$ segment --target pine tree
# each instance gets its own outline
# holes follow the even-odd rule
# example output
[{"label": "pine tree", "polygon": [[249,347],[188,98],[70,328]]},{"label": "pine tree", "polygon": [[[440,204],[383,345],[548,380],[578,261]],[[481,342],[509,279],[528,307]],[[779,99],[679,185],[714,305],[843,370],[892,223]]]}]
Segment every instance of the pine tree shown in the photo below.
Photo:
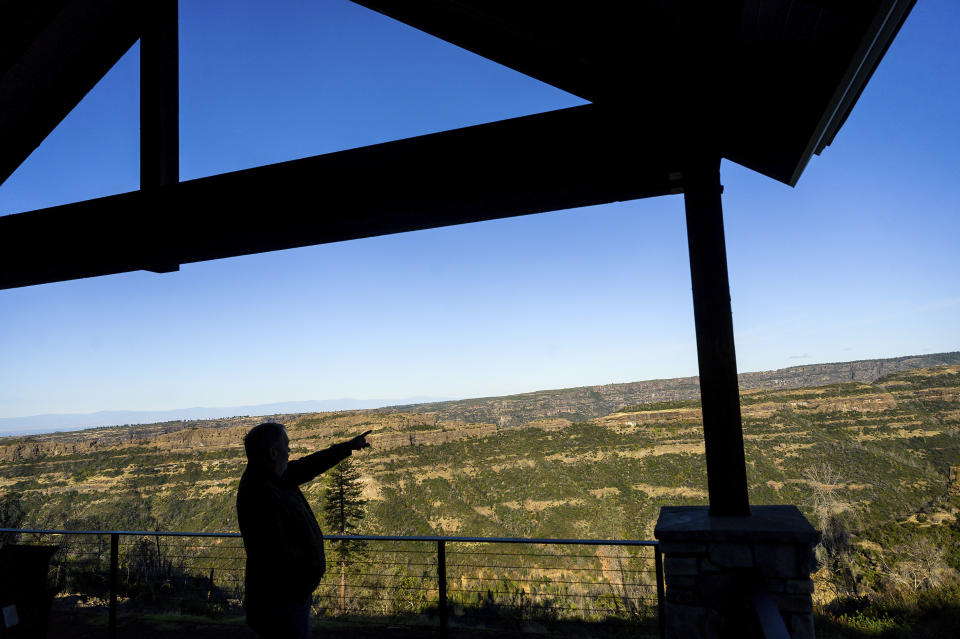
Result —
[{"label": "pine tree", "polygon": [[[348,457],[326,474],[323,498],[323,515],[326,529],[333,534],[346,535],[356,534],[360,521],[364,518],[366,501],[361,494],[363,489],[359,471]],[[359,555],[365,551],[366,542],[358,540],[335,540],[330,542],[332,551],[340,568],[340,612],[345,610],[345,579],[346,567]]]}]

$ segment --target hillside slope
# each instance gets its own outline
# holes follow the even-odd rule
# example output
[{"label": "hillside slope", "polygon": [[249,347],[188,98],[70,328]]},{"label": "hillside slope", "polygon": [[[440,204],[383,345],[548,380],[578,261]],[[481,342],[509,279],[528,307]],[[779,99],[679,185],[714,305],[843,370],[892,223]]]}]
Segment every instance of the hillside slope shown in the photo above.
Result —
[{"label": "hillside slope", "polygon": [[[699,377],[690,377],[539,391],[517,395],[420,404],[382,409],[384,413],[398,410],[417,412],[437,412],[442,420],[498,423],[503,426],[513,426],[537,419],[560,417],[575,421],[581,421],[601,416],[631,404],[694,399],[699,398]],[[960,364],[960,351],[928,355],[797,366],[769,371],[741,373],[738,377],[741,390],[798,388],[848,382],[870,383],[884,376],[908,370],[935,366]]]},{"label": "hillside slope", "polygon": [[[503,428],[520,426],[537,420],[558,419],[575,422],[598,418],[633,404],[689,400],[699,398],[699,378],[688,377],[540,391],[515,395],[407,405],[374,410],[347,411],[341,414],[387,416],[402,412],[410,424],[419,424],[425,421],[449,431],[460,430],[464,424],[487,424]],[[170,421],[152,424],[95,428],[78,431],[0,438],[0,461],[18,461],[46,455],[82,454],[119,446],[135,446],[181,430],[224,430],[218,433],[203,432],[169,437],[166,441],[175,442],[182,439],[200,447],[223,445],[236,441],[239,432],[266,419],[286,423],[303,418],[303,413],[252,417]],[[931,366],[960,364],[960,351],[929,355],[798,366],[771,371],[744,373],[739,376],[742,391],[761,389],[786,389],[849,382],[871,383],[884,375]]]},{"label": "hillside slope", "polygon": [[[295,456],[371,428],[372,448],[355,457],[364,478],[369,514],[363,526],[370,533],[649,538],[659,506],[706,503],[702,434],[697,401],[641,403],[582,423],[559,418],[533,420],[511,429],[489,422],[443,421],[439,412],[358,411],[285,417]],[[811,490],[826,481],[837,498],[855,508],[864,527],[909,519],[921,505],[940,501],[947,494],[949,468],[960,464],[960,364],[895,374],[869,384],[855,382],[808,388],[745,391],[742,396],[748,476],[752,503],[808,503]],[[142,439],[119,439],[91,450],[67,449],[0,461],[0,493],[20,493],[28,512],[28,525],[41,527],[206,530],[235,530],[234,493],[245,462],[239,439],[253,421],[245,419],[208,428],[158,429]],[[317,509],[322,492],[319,480],[305,487],[308,499]]]}]

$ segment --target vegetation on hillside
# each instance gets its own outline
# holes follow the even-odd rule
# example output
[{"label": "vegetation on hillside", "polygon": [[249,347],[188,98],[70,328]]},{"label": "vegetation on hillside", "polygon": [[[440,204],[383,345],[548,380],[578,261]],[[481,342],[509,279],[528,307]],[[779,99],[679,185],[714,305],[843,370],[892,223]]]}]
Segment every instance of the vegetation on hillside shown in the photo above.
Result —
[{"label": "vegetation on hillside", "polygon": [[[960,365],[896,373],[871,383],[852,382],[802,389],[745,390],[741,403],[751,502],[797,504],[824,534],[817,556],[816,593],[823,631],[846,636],[916,633],[959,608],[957,577],[960,565],[959,487],[948,484],[949,467],[960,466]],[[535,419],[511,426],[511,421],[450,421],[436,412],[353,411],[285,417],[295,456],[370,429],[372,448],[352,457],[358,478],[351,480],[366,502],[364,518],[354,518],[357,532],[376,534],[631,539],[650,538],[661,505],[706,503],[706,480],[698,402],[691,400],[613,405],[607,415],[573,422],[565,411],[549,413],[542,403]],[[200,428],[185,435],[167,430],[145,439],[125,440],[89,452],[71,451],[0,462],[0,513],[9,513],[23,527],[85,529],[236,531],[235,490],[245,463],[239,437],[245,427],[226,422],[213,429]],[[399,593],[422,574],[407,556],[373,546],[365,550],[380,563],[398,566],[388,575],[390,592]],[[484,580],[496,577],[494,568],[463,575],[464,602],[483,607]],[[138,549],[138,570],[178,570],[164,563],[164,543],[154,541]],[[608,601],[612,570],[601,558],[580,557],[581,565],[600,571],[593,602]],[[541,601],[561,601],[556,586],[558,570],[542,569]],[[319,480],[303,488],[316,513],[323,512],[323,484]],[[425,610],[431,605],[425,594],[420,599],[399,601],[393,610]],[[509,576],[503,590],[530,596],[532,586]],[[631,598],[613,593],[613,611]],[[532,394],[537,402],[549,402],[549,393]],[[348,603],[342,593],[335,593],[342,609]],[[558,614],[556,608],[536,614]]]}]

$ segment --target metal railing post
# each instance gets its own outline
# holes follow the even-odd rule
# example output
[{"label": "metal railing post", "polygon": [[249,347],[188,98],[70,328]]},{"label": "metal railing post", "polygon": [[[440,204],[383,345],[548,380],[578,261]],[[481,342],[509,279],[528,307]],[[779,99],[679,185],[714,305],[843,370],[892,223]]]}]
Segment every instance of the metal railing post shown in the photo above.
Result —
[{"label": "metal railing post", "polygon": [[[619,565],[622,584],[615,583],[612,577],[605,575],[601,578],[615,593],[618,586],[622,587],[624,596],[644,601],[644,607],[650,606],[652,588],[648,581],[651,571],[655,574],[660,637],[664,637],[665,625],[665,585],[663,560],[661,548],[656,541],[648,540],[543,538],[457,537],[381,535],[330,535],[330,540],[386,541],[427,543],[436,543],[438,606],[438,634],[442,637],[449,636],[450,616],[450,593],[467,593],[471,596],[481,594],[472,584],[466,585],[457,580],[451,589],[448,580],[446,560],[446,542],[473,544],[530,544],[550,546],[593,546],[653,547],[655,571],[651,568],[644,552],[643,557],[643,569],[629,570]],[[167,538],[229,538],[240,540],[240,533],[108,530],[9,529],[0,527],[0,534],[9,533],[47,535],[77,535],[94,536],[99,540],[110,535],[108,622],[108,638],[116,639],[118,632],[119,568],[119,540],[121,536]],[[555,605],[551,594],[533,586],[529,592],[526,588],[510,588],[502,592],[493,587],[486,590],[486,599],[480,598],[477,603],[481,607],[487,602],[494,603],[496,608],[502,606],[511,607],[509,600],[503,604],[494,600],[494,594],[521,598],[519,611],[528,604],[527,596],[547,596],[546,609],[554,609]],[[224,569],[229,578],[243,580],[236,576],[243,573],[231,561],[227,567],[209,566],[210,573],[204,584],[204,568],[189,569],[184,568],[183,577],[200,577],[200,598],[205,584],[207,601],[213,601],[216,576]],[[609,607],[600,599],[579,593],[579,589],[563,586],[564,596],[578,598],[580,610],[570,607],[571,619],[579,615],[592,618],[596,612],[610,613]],[[472,568],[527,569],[525,561],[521,558],[519,566],[496,565],[486,566],[465,564]],[[628,604],[626,612],[631,618],[641,621],[648,629],[655,621],[645,614],[641,617],[633,614],[633,609]],[[425,570],[419,587],[429,589],[429,572]],[[550,552],[536,556],[560,558],[563,554]],[[169,567],[174,561],[168,557],[163,563],[168,567],[167,577],[171,575]],[[564,581],[563,584],[585,584],[594,582],[586,581]],[[241,586],[233,585],[238,597],[243,598]],[[457,562],[457,570],[462,569],[465,560],[461,557]],[[505,571],[501,576],[505,580],[516,577]],[[372,574],[377,577],[393,577],[393,574]],[[464,594],[453,596],[460,601],[465,601]],[[425,550],[427,554],[421,561],[429,562],[429,550]],[[402,584],[392,589],[405,590],[407,585]],[[637,575],[643,573],[642,577],[628,578],[628,574]],[[225,606],[240,603],[227,600]],[[216,559],[197,555],[196,559]],[[527,553],[521,552],[513,554],[525,557]],[[590,608],[595,604],[603,608]],[[628,586],[637,589],[627,591]],[[482,576],[478,581],[488,579]],[[479,554],[499,554],[482,552]],[[520,581],[530,581],[524,578]],[[512,607],[517,608],[516,602]]]},{"label": "metal railing post", "polygon": [[110,588],[108,634],[109,639],[116,639],[117,635],[117,606],[118,584],[118,569],[119,533],[111,533],[110,560]]},{"label": "metal railing post", "polygon": [[447,585],[445,550],[445,541],[439,539],[437,543],[438,561],[438,571],[439,607],[440,621],[442,632],[446,635],[448,627]]},{"label": "metal railing post", "polygon": [[666,633],[665,607],[663,563],[661,550],[659,545],[654,545],[655,557],[655,562],[656,578],[659,633],[660,639],[665,639]]}]

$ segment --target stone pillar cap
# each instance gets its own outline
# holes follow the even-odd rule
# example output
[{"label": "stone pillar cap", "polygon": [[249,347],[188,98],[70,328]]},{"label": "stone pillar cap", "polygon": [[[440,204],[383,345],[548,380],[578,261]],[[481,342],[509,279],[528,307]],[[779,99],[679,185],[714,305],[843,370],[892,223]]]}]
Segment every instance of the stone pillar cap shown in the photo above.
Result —
[{"label": "stone pillar cap", "polygon": [[655,539],[664,542],[677,541],[750,542],[816,543],[820,535],[794,504],[751,506],[751,516],[746,517],[724,516],[709,516],[708,506],[662,506],[654,532]]}]

